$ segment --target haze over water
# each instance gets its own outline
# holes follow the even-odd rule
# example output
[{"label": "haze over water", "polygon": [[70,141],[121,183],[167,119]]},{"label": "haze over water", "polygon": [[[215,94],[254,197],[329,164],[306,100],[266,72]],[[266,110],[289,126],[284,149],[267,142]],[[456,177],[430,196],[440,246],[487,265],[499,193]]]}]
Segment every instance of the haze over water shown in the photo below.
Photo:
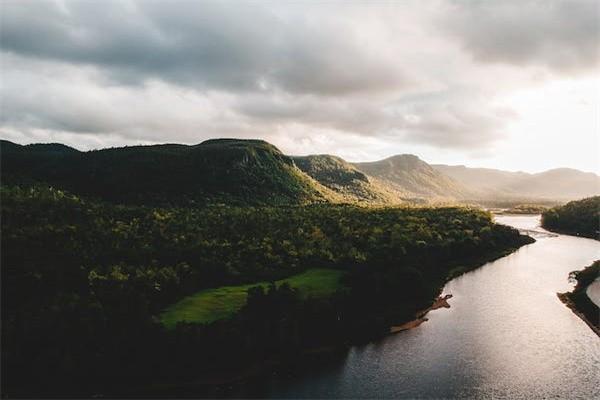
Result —
[{"label": "haze over water", "polygon": [[433,311],[428,314],[429,321],[415,329],[390,336],[379,342],[351,348],[345,358],[291,378],[271,378],[266,387],[267,394],[274,398],[417,398],[518,398],[523,399],[557,397],[564,398],[600,398],[600,341],[590,328],[557,299],[556,293],[571,290],[573,286],[568,280],[569,271],[581,269],[600,257],[600,243],[594,240],[562,235],[551,237],[545,235],[539,225],[539,216],[498,216],[497,222],[524,229],[541,231],[537,242],[449,282],[444,289],[444,294],[452,293],[451,308]]}]

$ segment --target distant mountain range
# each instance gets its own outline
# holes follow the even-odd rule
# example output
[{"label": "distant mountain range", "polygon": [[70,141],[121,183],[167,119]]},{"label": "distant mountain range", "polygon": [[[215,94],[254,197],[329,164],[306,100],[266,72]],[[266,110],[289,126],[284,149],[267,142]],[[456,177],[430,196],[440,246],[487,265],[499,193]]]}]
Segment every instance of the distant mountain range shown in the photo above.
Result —
[{"label": "distant mountain range", "polygon": [[437,198],[442,199],[462,199],[472,197],[471,191],[458,181],[453,179],[433,168],[428,164],[414,155],[406,154],[389,157],[380,161],[360,163],[355,163],[356,168],[391,185],[395,189],[406,193],[410,193],[412,197],[419,198],[433,199]]},{"label": "distant mountain range", "polygon": [[172,144],[115,148],[83,152],[61,144],[36,144],[23,146],[7,141],[0,141],[1,182],[8,185],[42,183],[65,189],[77,194],[94,197],[113,202],[147,204],[212,204],[216,203],[239,204],[303,204],[321,202],[355,202],[380,205],[405,203],[482,201],[498,199],[555,200],[563,201],[600,194],[600,176],[571,169],[558,169],[536,174],[459,166],[431,165],[413,155],[397,155],[380,161],[352,164],[336,156],[320,155],[293,157],[285,155],[273,145],[260,140],[213,139],[193,146]]},{"label": "distant mountain range", "polygon": [[532,174],[523,172],[511,172],[493,169],[481,168],[470,168],[463,166],[434,165],[433,168],[459,182],[473,191],[476,198],[485,198],[501,197],[505,198],[518,197],[537,199],[558,200],[563,201],[588,197],[600,194],[600,177],[593,173],[588,173],[573,169],[565,168],[554,169],[539,173]]}]

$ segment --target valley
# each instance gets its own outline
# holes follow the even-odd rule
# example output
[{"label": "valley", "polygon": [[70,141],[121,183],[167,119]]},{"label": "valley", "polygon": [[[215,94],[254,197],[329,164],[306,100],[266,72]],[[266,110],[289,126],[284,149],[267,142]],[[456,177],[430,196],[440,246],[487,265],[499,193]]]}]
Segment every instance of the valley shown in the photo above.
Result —
[{"label": "valley", "polygon": [[516,399],[600,399],[600,74],[600,0],[435,1],[97,0],[0,0],[0,399]]},{"label": "valley", "polygon": [[[370,163],[351,163],[331,155],[287,156],[267,142],[256,140],[216,139],[193,146],[171,144],[116,148],[83,152],[58,144],[19,145],[1,141],[2,255],[3,358],[9,367],[2,380],[9,382],[8,393],[71,396],[100,392],[120,394],[147,385],[149,379],[158,384],[183,384],[216,376],[223,382],[241,377],[267,359],[270,365],[286,365],[292,360],[316,352],[336,352],[385,337],[391,331],[422,325],[422,312],[438,302],[445,283],[535,241],[511,227],[495,223],[493,215],[480,207],[486,204],[485,196],[477,198],[477,189],[447,175],[413,155],[401,155]],[[528,202],[509,196],[500,201],[517,213],[538,211],[560,215],[559,200],[541,196]],[[30,380],[37,381],[36,390],[26,389]]]}]

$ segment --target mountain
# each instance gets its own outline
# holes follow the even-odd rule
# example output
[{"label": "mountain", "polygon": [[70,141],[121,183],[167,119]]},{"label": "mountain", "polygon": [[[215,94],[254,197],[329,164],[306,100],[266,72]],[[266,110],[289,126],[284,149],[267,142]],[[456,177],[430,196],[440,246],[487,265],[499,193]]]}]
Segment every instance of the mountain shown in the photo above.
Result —
[{"label": "mountain", "polygon": [[337,200],[337,195],[308,176],[295,166],[294,162],[269,143],[257,140],[218,139],[191,146],[172,144],[115,148],[83,152],[60,145],[35,145],[23,146],[2,140],[0,145],[1,157],[1,177],[3,184],[16,184],[42,182],[79,194],[116,202],[131,203],[161,203],[180,204],[221,202],[247,204],[297,204]]},{"label": "mountain", "polygon": [[477,198],[494,197],[514,197],[540,199],[571,200],[600,194],[600,178],[597,174],[583,172],[573,169],[561,168],[533,174],[522,172],[513,172],[484,168],[470,168],[463,166],[432,165],[432,167],[477,192]]},{"label": "mountain", "polygon": [[399,203],[403,201],[403,197],[408,197],[406,193],[396,190],[375,178],[371,177],[360,171],[354,166],[341,158],[330,155],[308,155],[310,156],[293,157],[295,164],[304,172],[324,186],[343,196],[346,200],[378,204]]},{"label": "mountain", "polygon": [[263,204],[288,205],[321,202],[356,202],[370,204],[396,204],[405,202],[490,201],[570,200],[600,194],[600,177],[594,174],[563,168],[535,174],[460,166],[430,165],[412,154],[397,155],[376,162],[351,163],[332,155],[315,155],[300,157],[287,156],[274,146],[262,140],[214,139],[192,146],[175,144],[113,148],[84,152],[58,143],[22,145],[0,140],[1,181],[4,185],[44,183],[82,195],[120,203],[189,205],[221,203],[259,205]]},{"label": "mountain", "polygon": [[5,153],[21,152],[22,153],[34,153],[50,155],[59,155],[79,153],[79,150],[73,148],[60,143],[41,143],[29,144],[25,146],[4,140],[0,140],[0,150]]},{"label": "mountain", "polygon": [[525,193],[530,196],[534,197],[538,197],[562,199],[578,199],[592,196],[600,194],[600,177],[596,174],[579,171],[574,169],[561,168],[559,169],[554,169],[540,173],[533,174],[525,179],[513,183],[507,186],[507,189],[515,193]]},{"label": "mountain", "polygon": [[484,193],[487,191],[497,191],[499,187],[504,187],[523,179],[527,178],[529,174],[522,172],[511,172],[494,169],[484,168],[470,168],[463,166],[454,166],[435,164],[431,164],[433,168],[472,189]]},{"label": "mountain", "polygon": [[387,183],[395,189],[404,193],[409,193],[414,197],[429,198],[452,199],[459,199],[471,196],[471,192],[468,188],[437,170],[414,155],[405,154],[390,157],[383,160],[372,162],[354,163],[355,167],[366,174]]}]

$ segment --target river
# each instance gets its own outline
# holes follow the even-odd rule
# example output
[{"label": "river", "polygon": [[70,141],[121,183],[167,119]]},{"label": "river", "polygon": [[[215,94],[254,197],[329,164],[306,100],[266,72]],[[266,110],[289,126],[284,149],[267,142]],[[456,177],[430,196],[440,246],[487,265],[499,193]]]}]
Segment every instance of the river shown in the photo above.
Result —
[{"label": "river", "polygon": [[501,398],[521,399],[542,398],[600,398],[600,340],[591,329],[557,298],[556,293],[570,291],[574,285],[567,280],[570,271],[581,269],[600,257],[600,241],[570,236],[549,234],[539,227],[539,216],[497,216],[497,222],[528,231],[538,241],[509,255],[450,281],[444,288],[444,294],[452,294],[451,308],[432,311],[428,315],[429,321],[415,329],[390,336],[378,342],[351,348],[343,357],[333,360],[323,359],[307,371],[269,376],[261,385],[261,395],[273,398]]}]

